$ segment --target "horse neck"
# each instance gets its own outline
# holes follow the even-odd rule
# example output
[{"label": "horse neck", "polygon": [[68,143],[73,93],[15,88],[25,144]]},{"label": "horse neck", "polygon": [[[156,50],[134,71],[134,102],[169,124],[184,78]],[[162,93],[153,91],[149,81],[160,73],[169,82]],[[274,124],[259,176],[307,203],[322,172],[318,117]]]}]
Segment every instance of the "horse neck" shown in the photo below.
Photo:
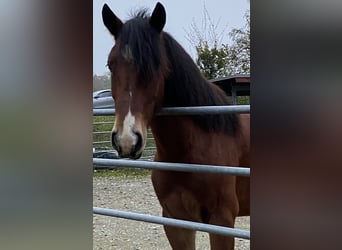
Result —
[{"label": "horse neck", "polygon": [[154,116],[151,123],[152,132],[156,143],[157,151],[155,161],[209,164],[239,166],[249,166],[249,153],[250,147],[249,136],[249,124],[250,118],[249,114],[244,114],[239,116],[242,125],[235,134],[229,134],[222,132],[208,132],[204,131],[198,126],[189,117],[181,116]]},{"label": "horse neck", "polygon": [[[207,117],[195,116],[189,117],[181,116],[165,117],[155,116],[152,121],[151,126],[156,142],[158,154],[170,156],[177,155],[177,159],[191,156],[193,152],[205,152],[206,148],[210,147],[219,150],[224,147],[222,138],[229,139],[229,137],[234,144],[235,136],[236,119],[229,117],[224,118],[220,115]],[[164,41],[168,63],[169,72],[164,82],[164,93],[162,101],[164,107],[200,106],[217,105],[226,105],[227,101],[223,92],[217,87],[210,83],[204,78],[191,58],[181,47],[176,41],[166,34]]]},{"label": "horse neck", "polygon": [[[182,116],[171,116],[167,117],[163,116],[155,116],[151,123],[152,132],[155,139],[157,150],[157,160],[171,162],[176,161],[180,162],[199,163],[217,163],[217,155],[221,155],[225,153],[230,144],[232,145],[236,142],[234,137],[223,133],[207,132],[203,130],[195,124],[193,120],[188,117]],[[224,165],[224,161],[220,163]]]},{"label": "horse neck", "polygon": [[184,162],[187,161],[186,157],[189,155],[188,150],[191,145],[200,145],[196,141],[192,135],[196,129],[193,125],[191,119],[184,117],[166,117],[154,116],[154,117],[151,123],[151,129],[156,143],[157,151],[158,155],[165,161],[173,161],[176,155],[178,159],[183,159]]}]

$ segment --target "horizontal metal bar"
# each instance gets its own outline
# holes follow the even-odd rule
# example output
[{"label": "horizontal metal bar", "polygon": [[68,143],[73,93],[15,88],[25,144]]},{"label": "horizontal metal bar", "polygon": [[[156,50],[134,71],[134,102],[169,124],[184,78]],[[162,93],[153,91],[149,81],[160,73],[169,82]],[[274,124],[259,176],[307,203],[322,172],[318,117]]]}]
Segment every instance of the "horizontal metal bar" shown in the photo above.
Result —
[{"label": "horizontal metal bar", "polygon": [[147,222],[151,223],[164,225],[184,228],[193,230],[206,232],[229,236],[246,239],[250,239],[250,232],[246,230],[232,228],[207,224],[188,221],[163,217],[144,214],[124,211],[116,210],[105,208],[93,207],[93,213],[101,215],[117,217],[122,218],[134,220]]},{"label": "horizontal metal bar", "polygon": [[93,109],[93,115],[98,116],[104,116],[113,115],[114,117],[115,113],[115,109]]},{"label": "horizontal metal bar", "polygon": [[93,125],[102,125],[109,124],[113,124],[113,121],[107,121],[109,122],[102,121],[100,122],[94,122]]},{"label": "horizontal metal bar", "polygon": [[[168,107],[162,108],[160,112],[156,115],[193,115],[216,114],[239,113],[250,113],[250,105],[232,105],[228,106],[205,106],[183,107]],[[93,115],[99,116],[114,115],[115,115],[115,109],[93,109]]]},{"label": "horizontal metal bar", "polygon": [[238,113],[249,113],[250,111],[250,105],[236,105],[232,106],[208,106],[186,107],[170,107],[164,108],[157,114],[160,115],[196,115],[213,114],[217,114]]},{"label": "horizontal metal bar", "polygon": [[[93,144],[99,144],[111,143],[111,141],[95,141],[97,142],[93,142]],[[110,145],[111,145],[112,144],[110,144]]]},{"label": "horizontal metal bar", "polygon": [[132,160],[118,159],[113,159],[93,158],[93,164],[97,166],[106,166],[107,169],[108,166],[119,167],[129,167],[151,169],[166,170],[186,172],[197,172],[206,173],[227,174],[239,176],[250,176],[250,168],[237,167],[225,166],[209,165],[195,164],[175,163],[163,162],[152,162]]},{"label": "horizontal metal bar", "polygon": [[112,132],[110,131],[102,131],[100,132],[93,132],[94,136],[96,134],[108,134]]},{"label": "horizontal metal bar", "polygon": [[143,150],[145,151],[156,150],[156,147],[147,147]]}]

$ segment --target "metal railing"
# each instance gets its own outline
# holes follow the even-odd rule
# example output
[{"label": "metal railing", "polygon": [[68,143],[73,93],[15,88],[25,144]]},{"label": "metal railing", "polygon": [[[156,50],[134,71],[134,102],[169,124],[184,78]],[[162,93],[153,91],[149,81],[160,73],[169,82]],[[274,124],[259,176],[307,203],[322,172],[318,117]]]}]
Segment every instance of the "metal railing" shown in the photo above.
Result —
[{"label": "metal railing", "polygon": [[173,171],[194,172],[206,173],[227,174],[239,176],[250,176],[250,168],[237,167],[225,166],[212,165],[192,164],[179,163],[163,162],[153,162],[134,160],[115,159],[111,159],[93,158],[93,164],[99,166],[112,166],[113,168],[118,167],[128,167],[135,168],[152,169],[169,170]]},{"label": "metal railing", "polygon": [[105,208],[93,207],[93,213],[96,214],[109,216],[128,219],[164,225],[177,227],[199,231],[218,234],[223,235],[231,236],[246,239],[250,239],[250,232],[246,230],[232,228],[226,227],[195,222],[176,219],[162,217],[145,214],[124,211],[109,209]]},{"label": "metal railing", "polygon": [[[156,115],[193,115],[216,114],[239,113],[250,113],[250,105],[234,105],[230,106],[206,106],[184,107],[172,107],[162,108],[160,112]],[[115,109],[94,109],[93,111],[93,115],[100,116],[111,115],[115,115]]]},{"label": "metal railing", "polygon": [[[174,163],[159,162],[137,161],[118,159],[114,160],[108,159],[93,158],[93,164],[101,167],[107,167],[109,166],[113,168],[120,167],[128,167],[150,169],[156,169],[176,171],[195,172],[223,174],[227,174],[239,176],[250,176],[250,169],[248,168],[226,166],[208,165],[196,164]],[[246,239],[250,239],[250,232],[246,230],[232,228],[194,222],[144,214],[116,210],[105,208],[93,207],[93,213],[96,214],[110,216],[148,222],[165,225],[174,226],[201,231]],[[211,106],[189,107],[163,108],[157,115],[194,115],[215,114],[238,113],[250,113],[250,105],[236,105],[234,106]],[[93,114],[98,116],[115,115],[115,110],[113,109],[98,109],[93,110]]]}]

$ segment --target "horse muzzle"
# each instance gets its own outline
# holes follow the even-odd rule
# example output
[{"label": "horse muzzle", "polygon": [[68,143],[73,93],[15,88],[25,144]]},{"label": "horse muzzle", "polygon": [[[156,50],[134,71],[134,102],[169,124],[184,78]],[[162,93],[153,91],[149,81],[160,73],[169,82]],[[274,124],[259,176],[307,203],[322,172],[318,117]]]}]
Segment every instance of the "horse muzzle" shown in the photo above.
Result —
[{"label": "horse muzzle", "polygon": [[111,135],[111,140],[113,148],[117,151],[120,157],[120,158],[124,158],[137,159],[141,157],[144,148],[143,137],[141,133],[140,132],[132,131],[129,133],[121,133],[121,134],[115,131],[113,131]]}]

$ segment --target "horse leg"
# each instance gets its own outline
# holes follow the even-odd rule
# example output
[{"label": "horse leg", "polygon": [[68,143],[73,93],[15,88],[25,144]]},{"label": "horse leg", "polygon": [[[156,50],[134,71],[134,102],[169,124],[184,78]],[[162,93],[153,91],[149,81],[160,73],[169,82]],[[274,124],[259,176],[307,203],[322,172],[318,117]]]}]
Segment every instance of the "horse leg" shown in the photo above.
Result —
[{"label": "horse leg", "polygon": [[[210,240],[211,250],[233,250],[234,248],[234,237],[225,236],[216,234],[209,234],[210,236]],[[229,227],[234,227],[235,217],[231,213],[227,213],[226,209],[225,214],[221,213],[212,214],[210,220],[209,219],[209,224],[211,224]]]},{"label": "horse leg", "polygon": [[172,227],[168,226],[164,226],[164,229],[167,236],[169,242],[173,250],[195,250],[195,231],[187,229]]},{"label": "horse leg", "polygon": [[[173,250],[195,250],[195,234],[196,232],[192,230],[175,227],[169,226],[164,226],[164,230],[168,239],[169,242]],[[170,217],[164,209],[163,212],[163,216],[166,217]]]}]

